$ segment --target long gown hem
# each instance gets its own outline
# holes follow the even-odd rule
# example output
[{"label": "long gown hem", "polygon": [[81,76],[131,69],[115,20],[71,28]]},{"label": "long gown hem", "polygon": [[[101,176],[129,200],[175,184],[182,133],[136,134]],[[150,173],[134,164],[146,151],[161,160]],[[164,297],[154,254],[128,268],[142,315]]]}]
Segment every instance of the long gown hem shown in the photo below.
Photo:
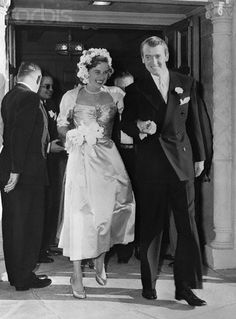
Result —
[{"label": "long gown hem", "polygon": [[133,241],[135,214],[135,201],[130,181],[122,160],[120,155],[114,143],[111,139],[111,135],[114,117],[117,111],[116,102],[104,105],[93,106],[76,103],[73,109],[73,120],[77,127],[86,132],[85,127],[93,127],[96,122],[103,131],[103,138],[97,139],[95,144],[89,140],[90,137],[88,133],[83,133],[86,137],[86,142],[80,143],[77,135],[74,139],[68,135],[67,138],[72,144],[68,143],[68,158],[65,176],[64,203],[64,210],[63,223],[60,235],[59,247],[63,249],[63,255],[68,257],[72,260],[78,260],[94,258],[107,251],[115,244],[123,244]]},{"label": "long gown hem", "polygon": [[86,259],[94,259],[101,255],[103,253],[105,253],[109,251],[114,245],[121,244],[126,245],[133,241],[134,239],[134,237],[132,241],[131,239],[128,243],[127,241],[125,242],[118,241],[114,243],[110,246],[101,250],[95,254],[88,254],[80,256],[74,257],[76,256],[71,256],[71,254],[65,250],[60,246],[57,247],[63,249],[63,256],[67,257],[72,261],[74,261]]}]

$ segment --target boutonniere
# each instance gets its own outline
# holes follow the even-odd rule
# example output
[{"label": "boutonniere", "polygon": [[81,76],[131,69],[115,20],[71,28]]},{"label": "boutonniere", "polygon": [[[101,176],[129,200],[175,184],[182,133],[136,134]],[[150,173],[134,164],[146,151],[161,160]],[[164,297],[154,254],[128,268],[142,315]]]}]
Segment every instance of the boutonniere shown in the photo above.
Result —
[{"label": "boutonniere", "polygon": [[[182,105],[188,103],[190,101],[190,97],[188,96],[187,96],[183,98],[180,98],[180,104],[178,105]],[[179,95],[183,95],[184,91],[183,88],[179,87],[175,87],[174,91]]]},{"label": "boutonniere", "polygon": [[56,112],[53,112],[51,109],[48,113],[50,117],[51,118],[55,120],[56,120],[57,116]]},{"label": "boutonniere", "polygon": [[188,103],[190,101],[190,97],[189,96],[187,97],[183,98],[185,99],[180,99],[180,105],[182,105]]},{"label": "boutonniere", "polygon": [[179,87],[175,87],[175,92],[178,94],[183,94],[184,91],[183,88]]}]

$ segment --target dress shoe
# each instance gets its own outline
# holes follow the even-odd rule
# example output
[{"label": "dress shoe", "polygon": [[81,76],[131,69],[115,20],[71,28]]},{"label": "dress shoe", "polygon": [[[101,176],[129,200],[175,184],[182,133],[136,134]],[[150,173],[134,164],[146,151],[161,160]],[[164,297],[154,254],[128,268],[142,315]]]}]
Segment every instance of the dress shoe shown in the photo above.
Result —
[{"label": "dress shoe", "polygon": [[175,297],[176,300],[185,300],[189,305],[194,306],[203,306],[207,304],[206,301],[203,300],[199,298],[194,294],[190,288],[184,288],[181,290],[176,290]]},{"label": "dress shoe", "polygon": [[74,298],[80,299],[84,299],[88,297],[87,296],[85,290],[81,291],[82,292],[77,291],[72,288],[72,293]]},{"label": "dress shoe", "polygon": [[63,250],[59,249],[54,248],[56,249],[49,248],[47,251],[48,255],[51,256],[55,256],[62,255],[62,251]]},{"label": "dress shoe", "polygon": [[39,274],[37,275],[36,273],[36,277],[39,279],[46,279],[49,277],[45,274]]},{"label": "dress shoe", "polygon": [[[34,274],[34,278],[42,279],[46,279],[49,277],[45,274]],[[11,286],[15,286],[16,285],[12,282],[9,282]]]},{"label": "dress shoe", "polygon": [[105,286],[107,283],[107,278],[104,264],[103,267],[102,272],[100,275],[96,270],[96,273],[95,278],[98,284],[102,286]]},{"label": "dress shoe", "polygon": [[71,284],[73,297],[79,299],[85,299],[87,297],[86,294],[85,289],[84,289],[81,291],[75,290],[73,287],[73,282],[72,278],[70,278],[70,282]]},{"label": "dress shoe", "polygon": [[36,288],[34,289],[43,288],[49,286],[51,283],[52,282],[51,279],[47,278],[43,279],[38,279],[40,278],[36,277],[31,280],[30,284],[23,286],[15,286],[16,291],[25,291],[30,289],[31,288]]},{"label": "dress shoe", "polygon": [[95,278],[98,284],[102,286],[105,286],[107,283],[107,277],[105,269],[105,265],[104,263],[102,264],[102,268],[101,272],[99,271],[101,268],[101,267],[97,266],[99,265],[97,260],[95,260],[95,269],[96,273],[95,274]]},{"label": "dress shoe", "polygon": [[95,278],[98,284],[102,286],[105,286],[107,283],[107,278],[102,278],[100,275],[96,274]]},{"label": "dress shoe", "polygon": [[143,289],[142,294],[143,297],[147,299],[152,300],[157,299],[156,289],[153,289],[149,290]]}]

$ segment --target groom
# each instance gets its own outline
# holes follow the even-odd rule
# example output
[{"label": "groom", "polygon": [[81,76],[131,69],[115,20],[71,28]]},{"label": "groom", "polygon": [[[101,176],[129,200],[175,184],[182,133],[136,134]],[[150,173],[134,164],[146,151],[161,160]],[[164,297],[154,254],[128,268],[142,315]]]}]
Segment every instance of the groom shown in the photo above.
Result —
[{"label": "groom", "polygon": [[168,205],[170,205],[173,211],[178,234],[178,241],[174,261],[175,299],[180,300],[186,300],[190,306],[204,306],[206,302],[198,298],[191,289],[202,288],[202,279],[201,260],[198,237],[195,221],[194,194],[194,178],[200,175],[204,167],[205,154],[199,120],[198,108],[194,80],[190,77],[175,72],[169,71],[166,64],[169,57],[168,47],[162,39],[154,36],[143,41],[141,45],[141,57],[146,69],[141,80],[137,80],[127,88],[124,103],[126,107],[123,112],[121,126],[123,131],[134,138],[137,144],[136,166],[137,182],[139,196],[138,201],[140,212],[140,245],[142,292],[143,297],[149,299],[157,299],[156,283],[159,259],[160,247],[163,232],[165,216],[168,212]]}]

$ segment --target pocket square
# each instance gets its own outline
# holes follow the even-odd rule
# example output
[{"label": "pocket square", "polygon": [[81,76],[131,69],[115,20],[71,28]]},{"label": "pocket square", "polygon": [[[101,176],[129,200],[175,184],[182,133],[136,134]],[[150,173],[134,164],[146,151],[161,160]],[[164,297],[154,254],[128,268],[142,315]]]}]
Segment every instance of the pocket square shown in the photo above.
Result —
[{"label": "pocket square", "polygon": [[190,101],[190,97],[185,97],[184,99],[180,99],[180,105],[182,105],[188,103]]}]

